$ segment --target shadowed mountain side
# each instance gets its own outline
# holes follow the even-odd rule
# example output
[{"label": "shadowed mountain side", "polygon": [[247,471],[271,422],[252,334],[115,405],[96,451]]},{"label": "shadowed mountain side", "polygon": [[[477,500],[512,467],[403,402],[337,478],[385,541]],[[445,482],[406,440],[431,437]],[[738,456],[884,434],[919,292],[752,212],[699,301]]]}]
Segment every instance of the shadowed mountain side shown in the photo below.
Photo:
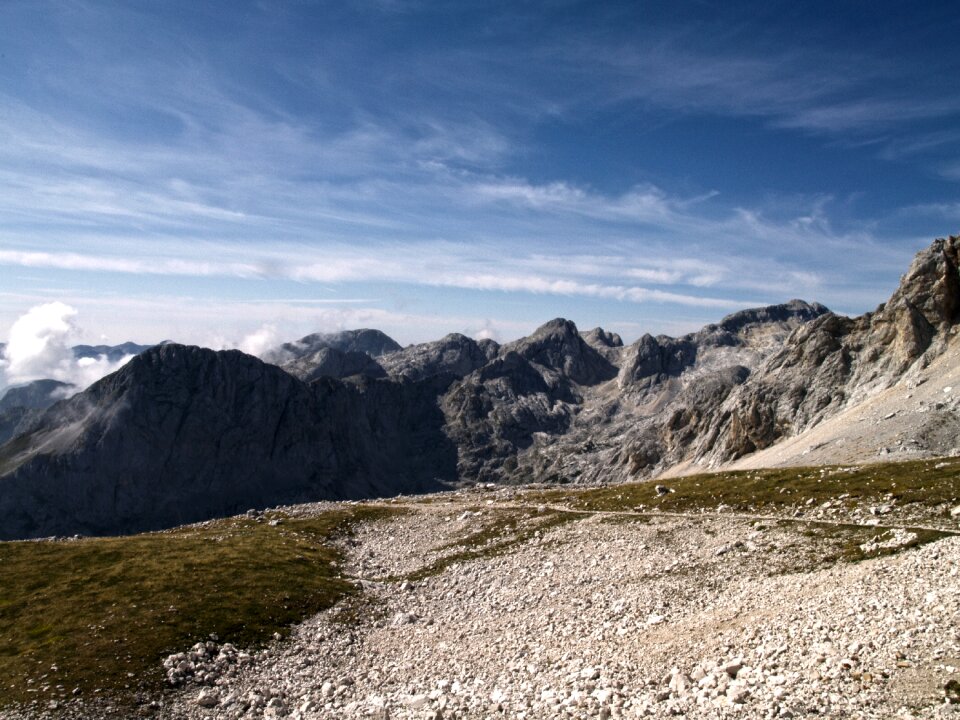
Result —
[{"label": "shadowed mountain side", "polygon": [[[439,489],[442,480],[454,480],[456,454],[441,430],[439,412],[428,404],[433,388],[369,385],[359,388],[327,378],[309,386],[279,369],[236,351],[217,352],[193,347],[168,345],[150,350],[79,395],[54,405],[25,433],[0,449],[0,538],[33,537],[55,534],[112,534],[166,527],[274,504],[330,498],[358,498],[418,489]],[[410,448],[423,450],[411,459]]]},{"label": "shadowed mountain side", "polygon": [[76,389],[72,384],[49,380],[38,380],[19,386],[9,388],[0,397],[0,446],[26,430],[42,411],[54,404],[58,398]]},{"label": "shadowed mountain side", "polygon": [[30,409],[22,406],[16,406],[0,412],[0,446],[7,442],[12,438],[26,431],[30,424],[36,420],[42,411]]}]

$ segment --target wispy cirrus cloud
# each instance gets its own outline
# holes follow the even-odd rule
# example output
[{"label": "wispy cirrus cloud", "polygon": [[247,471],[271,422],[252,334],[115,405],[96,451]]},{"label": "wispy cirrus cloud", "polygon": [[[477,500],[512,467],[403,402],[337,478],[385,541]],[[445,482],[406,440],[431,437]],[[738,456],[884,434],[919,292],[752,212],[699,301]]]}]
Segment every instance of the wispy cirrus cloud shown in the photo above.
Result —
[{"label": "wispy cirrus cloud", "polygon": [[[429,313],[400,312],[409,301],[454,306],[464,297],[500,312],[491,320],[505,322],[522,307],[548,313],[556,306],[635,317],[651,305],[663,323],[712,319],[721,310],[801,296],[854,312],[881,301],[920,243],[920,230],[904,234],[896,205],[939,208],[912,213],[929,227],[952,221],[952,197],[907,198],[885,190],[865,212],[844,198],[870,194],[849,177],[874,177],[874,166],[829,172],[850,153],[894,163],[936,164],[939,178],[951,178],[958,95],[948,72],[932,73],[924,49],[890,56],[877,41],[843,45],[819,38],[828,28],[815,18],[800,41],[792,26],[771,31],[760,20],[712,6],[679,24],[657,9],[567,7],[576,17],[533,6],[420,6],[409,12],[372,16],[354,4],[325,7],[321,23],[312,4],[242,4],[212,25],[205,14],[96,0],[68,4],[12,3],[0,8],[0,34],[13,61],[0,84],[0,265],[32,269],[121,305],[142,288],[201,286],[207,299],[285,298],[295,283],[308,295],[335,289],[350,311],[397,312],[383,322],[431,322]],[[296,304],[295,317],[332,318],[325,298],[312,298],[313,305]],[[832,145],[823,170],[798,171],[810,149]],[[168,327],[160,336],[189,332],[158,312],[142,319]],[[26,294],[48,285],[18,279],[11,289]],[[202,302],[185,317],[209,317],[216,302]],[[276,321],[258,314],[256,326],[232,333],[239,337]],[[671,126],[692,125],[694,148]],[[275,315],[291,308],[271,300],[262,305]],[[805,144],[784,159],[782,151],[802,136]],[[450,23],[462,11],[483,22]]]},{"label": "wispy cirrus cloud", "polygon": [[[578,296],[633,302],[650,302],[707,307],[733,307],[748,301],[742,298],[719,298],[615,284],[579,281],[577,277],[634,277],[637,269],[624,273],[609,263],[587,267],[569,266],[564,274],[556,273],[556,263],[548,262],[541,268],[536,258],[524,258],[518,263],[540,274],[513,274],[504,270],[493,254],[460,249],[448,244],[434,244],[392,251],[376,257],[345,247],[308,252],[296,247],[276,248],[252,262],[223,260],[203,261],[193,257],[144,257],[138,260],[72,253],[33,252],[0,250],[0,264],[37,268],[50,268],[144,275],[172,275],[192,277],[267,278],[323,283],[371,283],[394,282],[414,285],[508,292]],[[233,247],[205,245],[203,252],[225,258],[237,253]]]}]

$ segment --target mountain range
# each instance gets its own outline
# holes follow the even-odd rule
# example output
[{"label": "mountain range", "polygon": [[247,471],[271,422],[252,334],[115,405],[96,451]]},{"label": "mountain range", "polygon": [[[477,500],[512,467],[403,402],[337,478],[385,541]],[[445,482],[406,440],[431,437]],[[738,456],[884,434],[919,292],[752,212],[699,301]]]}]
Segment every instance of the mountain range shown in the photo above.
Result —
[{"label": "mountain range", "polygon": [[917,256],[890,299],[874,311],[852,319],[800,300],[738,312],[681,338],[645,335],[630,345],[601,327],[583,333],[568,319],[551,320],[529,336],[503,345],[456,334],[405,349],[381,332],[369,329],[310,335],[274,349],[261,360],[237,351],[215,351],[169,343],[144,349],[123,368],[77,394],[40,410],[29,407],[29,390],[4,401],[2,417],[19,414],[0,450],[0,538],[122,533],[161,528],[260,507],[307,500],[356,498],[433,490],[465,483],[597,483],[659,476],[748,463],[762,456],[770,465],[828,461],[841,455],[858,463],[895,452],[906,458],[951,453],[960,421],[948,379],[960,369],[955,338],[960,305],[960,238],[937,239]]}]

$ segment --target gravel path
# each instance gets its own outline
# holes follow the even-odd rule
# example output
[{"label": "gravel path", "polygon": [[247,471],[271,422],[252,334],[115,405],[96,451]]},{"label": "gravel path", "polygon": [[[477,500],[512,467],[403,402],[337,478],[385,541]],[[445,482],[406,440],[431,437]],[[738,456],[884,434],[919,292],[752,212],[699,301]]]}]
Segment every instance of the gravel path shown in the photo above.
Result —
[{"label": "gravel path", "polygon": [[[922,718],[952,716],[951,681],[960,679],[960,538],[952,537],[895,555],[854,563],[826,563],[828,538],[809,533],[805,525],[712,514],[690,517],[659,515],[559,513],[549,507],[489,504],[467,493],[405,506],[405,515],[361,528],[346,544],[349,574],[363,579],[362,600],[309,619],[288,639],[250,657],[214,644],[168,663],[174,669],[184,662],[204,685],[190,685],[158,714],[166,718],[616,718],[685,716],[692,718]],[[872,542],[894,544],[908,540],[897,531]],[[203,667],[215,672],[204,681]]]}]

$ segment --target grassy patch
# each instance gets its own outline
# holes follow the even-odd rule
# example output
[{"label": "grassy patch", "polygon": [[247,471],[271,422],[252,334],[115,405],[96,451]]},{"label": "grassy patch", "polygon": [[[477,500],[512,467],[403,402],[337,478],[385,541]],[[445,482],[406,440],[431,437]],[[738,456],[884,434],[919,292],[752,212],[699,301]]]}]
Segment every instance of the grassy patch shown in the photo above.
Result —
[{"label": "grassy patch", "polygon": [[383,518],[400,510],[357,506],[309,518],[284,519],[278,526],[241,517],[217,521],[202,526],[127,537],[86,539],[64,542],[0,542],[0,705],[64,698],[78,687],[83,697],[110,697],[122,703],[131,703],[137,693],[163,688],[162,658],[212,634],[244,648],[261,645],[276,632],[287,633],[290,625],[356,592],[354,586],[339,575],[339,553],[329,542],[359,522]]},{"label": "grassy patch", "polygon": [[792,546],[790,560],[780,571],[785,572],[805,572],[832,566],[838,563],[854,563],[873,558],[892,555],[948,537],[953,534],[922,528],[911,528],[907,530],[912,537],[904,542],[887,544],[900,531],[884,527],[870,527],[859,525],[809,522],[804,524],[801,533],[808,541]]},{"label": "grassy patch", "polygon": [[392,580],[406,580],[415,581],[440,574],[451,565],[504,554],[517,546],[534,538],[538,532],[542,534],[553,528],[582,518],[579,514],[547,511],[532,515],[519,511],[499,511],[492,522],[488,522],[479,530],[442,548],[451,551],[427,565],[402,577],[389,578]]},{"label": "grassy patch", "polygon": [[[583,490],[560,490],[543,492],[531,497],[542,502],[565,502],[571,507],[588,510],[635,510],[685,512],[716,509],[720,504],[739,512],[764,513],[809,505],[816,506],[828,501],[837,502],[846,507],[894,501],[901,507],[909,505],[933,507],[957,503],[960,496],[960,459],[926,460],[845,467],[841,466],[785,468],[703,474],[667,480],[633,483]],[[654,489],[655,483],[671,487],[672,492],[659,496]]]}]

